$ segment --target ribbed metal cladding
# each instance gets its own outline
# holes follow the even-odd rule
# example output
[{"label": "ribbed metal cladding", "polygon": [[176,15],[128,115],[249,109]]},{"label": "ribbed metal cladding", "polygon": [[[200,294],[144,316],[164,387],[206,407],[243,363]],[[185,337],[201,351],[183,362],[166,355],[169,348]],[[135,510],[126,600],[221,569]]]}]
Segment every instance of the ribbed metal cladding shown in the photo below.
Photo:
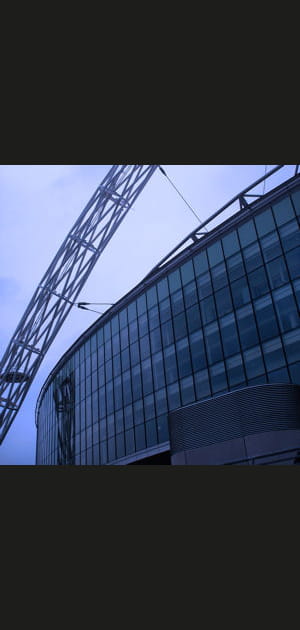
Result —
[{"label": "ribbed metal cladding", "polygon": [[300,429],[300,386],[289,384],[267,384],[248,387],[221,395],[214,398],[190,405],[170,412],[169,421],[171,452],[175,454],[182,451],[210,445],[261,432],[274,431],[289,429]]}]

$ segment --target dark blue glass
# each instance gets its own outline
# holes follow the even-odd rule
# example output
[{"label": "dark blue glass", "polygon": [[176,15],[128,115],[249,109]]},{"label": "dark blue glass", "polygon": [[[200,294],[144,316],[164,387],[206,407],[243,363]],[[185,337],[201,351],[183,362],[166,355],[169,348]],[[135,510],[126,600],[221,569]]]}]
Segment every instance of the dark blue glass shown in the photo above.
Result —
[{"label": "dark blue glass", "polygon": [[150,354],[150,342],[149,335],[147,334],[141,339],[140,340],[140,346],[141,360],[143,360],[147,358]]},{"label": "dark blue glass", "polygon": [[251,243],[257,240],[257,238],[253,220],[249,221],[238,228],[238,231],[241,244],[242,247],[245,247]]},{"label": "dark blue glass", "polygon": [[148,311],[149,329],[152,330],[159,326],[160,321],[159,318],[159,313],[158,306],[154,306],[153,308]]},{"label": "dark blue glass", "polygon": [[263,265],[263,260],[260,251],[258,243],[254,243],[246,248],[243,252],[245,265],[247,272],[249,273],[253,270]]},{"label": "dark blue glass", "polygon": [[[101,465],[103,465],[107,463],[107,441],[100,443],[100,457]],[[83,463],[82,461],[81,463]]]},{"label": "dark blue glass", "polygon": [[137,320],[135,320],[129,324],[130,343],[134,343],[138,338],[138,327]]},{"label": "dark blue glass", "polygon": [[300,215],[300,190],[298,190],[296,191],[291,193],[291,195],[294,207],[297,215]]},{"label": "dark blue glass", "polygon": [[220,317],[231,311],[232,311],[233,307],[230,292],[228,287],[225,287],[215,293],[215,297],[218,315]]},{"label": "dark blue glass", "polygon": [[230,314],[220,319],[220,328],[223,345],[224,353],[225,356],[229,356],[234,354],[240,351],[238,335],[234,314]]},{"label": "dark blue glass", "polygon": [[265,370],[262,358],[261,350],[259,346],[250,349],[244,352],[244,358],[246,373],[248,379],[253,379],[262,374],[265,373]]},{"label": "dark blue glass", "polygon": [[235,253],[239,251],[240,247],[236,231],[234,231],[226,235],[222,240],[224,253],[227,258],[231,256]]},{"label": "dark blue glass", "polygon": [[285,262],[283,257],[281,256],[266,265],[270,283],[272,290],[288,282],[289,278]]},{"label": "dark blue glass", "polygon": [[105,372],[106,382],[107,382],[111,380],[113,375],[112,366],[112,360],[110,360],[106,362],[105,367]]},{"label": "dark blue glass", "polygon": [[247,280],[248,279],[244,276],[231,284],[231,288],[233,301],[236,308],[250,302],[250,295]]},{"label": "dark blue glass", "polygon": [[190,348],[193,368],[195,372],[203,368],[207,365],[203,335],[202,331],[196,331],[190,335]]},{"label": "dark blue glass", "polygon": [[169,274],[168,278],[170,293],[173,293],[180,289],[182,284],[181,282],[181,278],[180,274],[179,269],[176,269],[176,270]]},{"label": "dark blue glass", "polygon": [[281,228],[279,230],[280,235],[283,247],[286,252],[300,245],[300,232],[298,222],[294,220],[285,225]]},{"label": "dark blue glass", "polygon": [[113,385],[112,381],[106,385],[106,398],[107,414],[109,414],[113,412],[114,410],[114,404],[113,389]]},{"label": "dark blue glass", "polygon": [[208,259],[209,261],[210,267],[212,267],[224,260],[224,257],[220,240],[215,243],[207,248]]},{"label": "dark blue glass", "polygon": [[211,392],[210,383],[208,375],[208,371],[209,370],[205,369],[198,372],[194,373],[194,379],[196,394],[196,399],[199,400],[206,398],[211,396]]},{"label": "dark blue glass", "polygon": [[274,215],[277,226],[280,226],[294,218],[295,216],[291,201],[289,197],[285,197],[285,198],[272,205]]},{"label": "dark blue glass", "polygon": [[249,284],[251,293],[253,299],[257,298],[263,295],[269,291],[269,288],[267,278],[265,271],[263,267],[262,267],[254,271],[249,274],[248,279]]},{"label": "dark blue glass", "polygon": [[127,311],[128,309],[128,322],[130,322],[137,318],[136,302],[134,302],[129,305]]},{"label": "dark blue glass", "polygon": [[178,382],[174,382],[167,387],[167,391],[168,401],[169,410],[172,410],[177,408],[181,406],[181,402]]},{"label": "dark blue glass", "polygon": [[143,424],[142,425],[136,426],[135,429],[135,436],[136,450],[142,450],[146,448],[146,443],[145,428]]},{"label": "dark blue glass", "polygon": [[169,294],[168,283],[167,278],[164,278],[158,283],[157,288],[158,294],[158,298],[160,302],[164,300]]},{"label": "dark blue glass", "polygon": [[120,354],[118,354],[113,357],[113,371],[114,377],[120,375],[121,371],[121,361]]},{"label": "dark blue glass", "polygon": [[105,343],[105,361],[111,359],[112,355],[112,349],[111,340],[110,340],[106,342]]},{"label": "dark blue glass", "polygon": [[99,424],[100,428],[100,439],[101,441],[106,440],[107,434],[106,423],[106,419],[101,419]]},{"label": "dark blue glass", "polygon": [[180,270],[181,274],[182,282],[183,285],[187,284],[192,280],[193,280],[195,276],[194,271],[192,259],[181,266]]},{"label": "dark blue glass", "polygon": [[149,420],[155,417],[156,414],[154,400],[154,394],[150,394],[144,397],[144,406],[145,420]]},{"label": "dark blue glass", "polygon": [[286,285],[275,291],[273,291],[273,295],[275,306],[277,313],[281,330],[284,332],[296,327],[299,326],[299,318],[298,309],[293,295],[291,285]]},{"label": "dark blue glass", "polygon": [[198,295],[196,283],[197,282],[193,281],[192,282],[185,286],[183,290],[184,295],[185,307],[188,308],[198,302]]},{"label": "dark blue glass", "polygon": [[127,405],[132,402],[131,380],[130,372],[129,370],[122,375],[123,391],[123,396],[124,404]]},{"label": "dark blue glass", "polygon": [[168,320],[171,319],[171,309],[170,298],[167,298],[161,302],[159,306],[161,322],[163,323]]},{"label": "dark blue glass", "polygon": [[215,291],[221,288],[222,288],[228,284],[228,282],[226,270],[225,263],[221,263],[213,268],[211,271],[211,274],[213,286]]},{"label": "dark blue glass", "polygon": [[208,270],[208,263],[206,251],[204,251],[195,256],[194,257],[193,261],[194,263],[194,267],[196,276],[198,276],[202,274],[206,271]]},{"label": "dark blue glass", "polygon": [[119,409],[121,410],[116,411],[115,415],[115,419],[116,431],[117,434],[124,431],[123,411],[123,409]]},{"label": "dark blue glass", "polygon": [[291,382],[288,372],[286,368],[282,368],[268,373],[268,382],[273,383],[287,383]]},{"label": "dark blue glass", "polygon": [[300,281],[299,279],[295,281],[294,280],[293,285],[295,294],[297,303],[298,305],[299,313],[300,311]]},{"label": "dark blue glass", "polygon": [[198,277],[197,280],[197,284],[199,296],[202,299],[211,294],[213,290],[211,280],[210,272],[209,271],[204,274]]},{"label": "dark blue glass", "polygon": [[228,387],[226,375],[224,361],[218,363],[210,368],[210,373],[212,392],[215,393],[228,389]]},{"label": "dark blue glass", "polygon": [[170,300],[171,298],[171,304],[173,316],[178,314],[182,312],[184,309],[183,293],[181,289],[180,290],[172,294],[171,295]]},{"label": "dark blue glass", "polygon": [[147,447],[153,446],[154,445],[158,443],[157,432],[156,424],[155,420],[151,420],[145,423],[146,430],[146,435]]},{"label": "dark blue glass", "polygon": [[148,322],[148,318],[147,313],[145,313],[138,318],[139,336],[142,337],[147,333],[148,333],[149,329]]},{"label": "dark blue glass", "polygon": [[128,455],[134,452],[135,450],[134,433],[133,429],[129,429],[131,430],[125,432],[125,439],[126,451],[126,455]]},{"label": "dark blue glass", "polygon": [[120,329],[127,325],[128,321],[127,309],[123,309],[119,314]]},{"label": "dark blue glass", "polygon": [[121,358],[122,370],[123,372],[127,370],[130,366],[130,359],[129,348],[127,348],[121,352]]},{"label": "dark blue glass", "polygon": [[137,400],[142,397],[142,385],[141,372],[141,368],[140,363],[132,368],[132,386],[133,400]]},{"label": "dark blue glass", "polygon": [[116,454],[115,439],[116,438],[112,437],[108,440],[108,461],[112,461],[116,459]]},{"label": "dark blue glass", "polygon": [[125,444],[124,435],[123,433],[116,436],[116,437],[117,457],[120,458],[125,456]]},{"label": "dark blue glass", "polygon": [[269,339],[279,334],[276,317],[270,295],[267,295],[255,301],[254,305],[258,327],[261,339],[264,340]]},{"label": "dark blue glass", "polygon": [[159,443],[161,443],[165,442],[169,440],[168,419],[167,413],[163,415],[159,416],[157,419],[158,439]]},{"label": "dark blue glass", "polygon": [[155,399],[157,414],[160,415],[167,412],[167,396],[165,387],[163,387],[163,388],[155,392]]},{"label": "dark blue glass", "polygon": [[188,339],[182,339],[176,343],[176,348],[178,365],[178,369],[180,378],[189,375],[192,371]]},{"label": "dark blue glass", "polygon": [[201,322],[200,311],[198,304],[196,304],[190,308],[186,311],[187,322],[188,328],[189,333],[193,333],[194,331],[199,330],[201,326]]},{"label": "dark blue glass", "polygon": [[187,329],[185,313],[182,313],[173,318],[175,319],[173,320],[175,340],[176,339],[177,340],[187,335]]},{"label": "dark blue glass", "polygon": [[261,237],[276,229],[276,226],[273,217],[271,209],[268,209],[263,212],[255,217],[255,222],[257,231],[259,236]]},{"label": "dark blue glass", "polygon": [[162,346],[161,335],[160,328],[157,328],[150,333],[151,349],[152,354],[153,354],[158,351],[161,350]]},{"label": "dark blue glass", "polygon": [[153,286],[148,290],[146,294],[147,300],[147,305],[148,309],[150,309],[157,304],[158,301],[157,292],[156,286]]},{"label": "dark blue glass", "polygon": [[237,279],[244,275],[245,275],[245,269],[241,253],[238,253],[227,260],[227,269],[228,275],[230,282],[232,282]]},{"label": "dark blue glass", "polygon": [[226,368],[229,385],[231,387],[244,383],[246,379],[244,371],[243,363],[241,354],[236,354],[226,360]]},{"label": "dark blue glass", "polygon": [[105,389],[103,386],[99,391],[99,409],[100,417],[101,419],[105,417],[106,415],[106,400]]},{"label": "dark blue glass", "polygon": [[147,295],[143,294],[137,298],[137,310],[138,316],[140,316],[144,313],[145,313],[147,309],[146,300],[146,296]]},{"label": "dark blue glass", "polygon": [[266,342],[262,345],[263,353],[265,361],[267,371],[271,371],[277,369],[286,365],[285,357],[283,351],[282,344],[279,337]]},{"label": "dark blue glass", "polygon": [[143,387],[144,395],[152,392],[153,390],[152,370],[151,365],[151,359],[149,358],[142,362],[142,375]]},{"label": "dark blue glass", "polygon": [[164,346],[165,347],[173,343],[174,343],[174,338],[172,321],[169,321],[161,325],[163,347]]},{"label": "dark blue glass", "polygon": [[128,347],[129,343],[128,327],[121,329],[121,335],[120,333],[121,341],[121,349],[123,350]]},{"label": "dark blue glass", "polygon": [[213,320],[217,318],[214,300],[213,296],[210,296],[200,301],[201,312],[202,318],[203,323],[206,324]]},{"label": "dark blue glass", "polygon": [[223,354],[220,337],[218,324],[215,322],[204,328],[204,335],[206,346],[208,362],[210,364],[215,363],[223,358]]},{"label": "dark blue glass", "polygon": [[267,262],[282,255],[282,250],[279,238],[277,232],[273,232],[261,239],[261,247],[264,259]]},{"label": "dark blue glass", "polygon": [[288,252],[286,255],[286,259],[291,278],[296,278],[300,276],[300,247],[297,247],[297,248],[293,250]]},{"label": "dark blue glass", "polygon": [[298,384],[300,385],[300,362],[299,362],[290,366],[291,383]]},{"label": "dark blue glass", "polygon": [[293,363],[300,360],[300,329],[290,331],[289,333],[283,335],[283,342],[285,349],[287,357],[289,363]]},{"label": "dark blue glass", "polygon": [[114,393],[115,409],[119,409],[121,408],[123,404],[122,385],[121,377],[119,375],[114,381]]},{"label": "dark blue glass", "polygon": [[111,321],[111,323],[112,335],[116,335],[119,331],[119,319],[117,314]]},{"label": "dark blue glass", "polygon": [[119,333],[116,333],[112,338],[112,354],[114,355],[120,352],[120,337]]},{"label": "dark blue glass", "polygon": [[139,345],[137,341],[130,346],[130,350],[131,364],[133,366],[139,362],[140,360],[140,358]]},{"label": "dark blue glass", "polygon": [[195,393],[194,386],[193,377],[192,375],[185,378],[181,379],[180,384],[181,395],[182,401],[182,405],[186,405],[191,403],[195,401]]},{"label": "dark blue glass", "polygon": [[253,310],[252,306],[250,304],[240,309],[236,312],[237,322],[240,335],[240,339],[243,350],[244,349],[248,348],[255,344],[259,342]]},{"label": "dark blue glass", "polygon": [[152,360],[153,371],[154,389],[157,390],[161,388],[161,387],[165,385],[165,381],[164,368],[163,357],[162,352],[158,352],[157,354],[153,355]]},{"label": "dark blue glass", "polygon": [[172,345],[167,348],[164,351],[165,371],[167,384],[170,384],[178,379],[177,364],[176,358],[175,347],[176,346]]},{"label": "dark blue glass", "polygon": [[124,407],[124,417],[125,429],[129,429],[129,428],[133,427],[133,408],[132,404],[130,404]]}]

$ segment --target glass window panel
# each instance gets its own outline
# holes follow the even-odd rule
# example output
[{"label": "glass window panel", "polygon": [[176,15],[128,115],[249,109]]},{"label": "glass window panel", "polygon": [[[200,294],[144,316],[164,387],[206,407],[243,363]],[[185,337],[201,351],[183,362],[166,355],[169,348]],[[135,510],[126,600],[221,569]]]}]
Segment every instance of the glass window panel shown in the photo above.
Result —
[{"label": "glass window panel", "polygon": [[286,363],[280,338],[276,338],[266,342],[262,345],[263,353],[267,370],[270,371],[277,369],[285,365]]},{"label": "glass window panel", "polygon": [[281,228],[279,230],[280,235],[283,247],[286,252],[300,245],[300,232],[298,222],[295,220],[288,223]]},{"label": "glass window panel", "polygon": [[299,279],[295,281],[294,280],[293,285],[294,289],[297,303],[298,304],[298,308],[300,311],[300,281]]},{"label": "glass window panel", "polygon": [[195,276],[194,271],[193,264],[192,260],[190,260],[183,265],[182,265],[180,269],[181,273],[182,283],[183,285],[187,284],[192,280],[193,280]]},{"label": "glass window panel", "polygon": [[153,355],[152,360],[153,371],[154,389],[156,390],[162,387],[165,383],[164,369],[162,352],[158,352],[157,354]]},{"label": "glass window panel", "polygon": [[106,382],[110,381],[112,378],[112,360],[110,360],[106,362],[105,366]]},{"label": "glass window panel", "polygon": [[273,292],[274,302],[278,317],[281,330],[284,332],[292,328],[299,326],[299,316],[297,306],[294,297],[292,293],[292,289],[290,285],[286,285],[280,288]]},{"label": "glass window panel", "polygon": [[261,237],[276,229],[276,227],[271,210],[272,209],[267,209],[267,210],[263,212],[255,217],[255,222],[258,234]]},{"label": "glass window panel", "polygon": [[196,304],[190,308],[186,311],[187,322],[188,328],[189,333],[193,333],[195,331],[199,330],[201,327],[201,323],[200,310],[198,304]]},{"label": "glass window panel", "polygon": [[232,283],[231,288],[233,301],[236,308],[250,302],[250,295],[247,280],[245,276]]},{"label": "glass window panel", "polygon": [[196,371],[200,370],[205,367],[206,367],[207,363],[204,343],[203,340],[203,335],[202,331],[196,331],[190,335],[190,348],[193,368],[195,372]]},{"label": "glass window panel", "polygon": [[137,308],[138,316],[139,316],[146,312],[147,308],[146,303],[146,296],[147,295],[143,294],[137,298]]},{"label": "glass window panel", "polygon": [[133,399],[135,400],[139,399],[142,395],[142,385],[141,368],[140,364],[138,364],[132,368],[132,387]]},{"label": "glass window panel", "polygon": [[160,321],[159,318],[159,313],[158,306],[154,306],[153,308],[148,311],[149,329],[152,330],[159,326]]},{"label": "glass window panel", "polygon": [[114,418],[114,414],[111,414],[107,416],[107,431],[108,437],[110,437],[115,434],[115,427]]},{"label": "glass window panel", "polygon": [[111,359],[112,355],[112,349],[111,340],[110,340],[106,342],[105,343],[105,361]]},{"label": "glass window panel", "polygon": [[262,267],[254,271],[249,274],[248,279],[249,284],[251,293],[253,299],[257,298],[263,295],[269,291],[269,288],[267,278],[265,271],[263,267]]},{"label": "glass window panel", "polygon": [[100,443],[100,457],[101,465],[105,465],[107,462],[107,441]]},{"label": "glass window panel", "polygon": [[210,364],[214,363],[218,361],[223,358],[223,354],[220,337],[218,324],[215,322],[205,327],[204,331],[206,346],[208,362]]},{"label": "glass window panel", "polygon": [[117,458],[121,458],[125,456],[125,444],[124,435],[123,433],[116,435],[116,444]]},{"label": "glass window panel", "polygon": [[106,396],[107,412],[108,414],[113,412],[114,408],[114,407],[113,387],[112,381],[106,385]]},{"label": "glass window panel", "polygon": [[124,407],[124,417],[125,429],[128,429],[132,427],[133,425],[133,408],[132,404],[130,404]]},{"label": "glass window panel", "polygon": [[211,385],[213,393],[216,393],[228,389],[227,381],[224,362],[218,363],[210,368]]},{"label": "glass window panel", "polygon": [[227,260],[227,267],[228,275],[230,282],[232,282],[237,279],[244,275],[245,275],[245,270],[243,261],[241,253],[238,253]]},{"label": "glass window panel", "polygon": [[270,295],[267,295],[255,301],[254,305],[257,321],[259,332],[262,340],[270,339],[279,333],[276,317],[272,302]]},{"label": "glass window panel", "polygon": [[114,377],[119,376],[121,372],[121,359],[120,354],[118,354],[113,357],[113,371]]},{"label": "glass window panel", "polygon": [[135,434],[136,450],[142,450],[146,448],[146,440],[145,429],[144,425],[140,425],[135,427]]},{"label": "glass window panel", "polygon": [[161,321],[162,323],[170,319],[171,319],[171,309],[170,298],[167,298],[161,302],[159,306],[160,314]]},{"label": "glass window panel", "polygon": [[110,340],[111,336],[111,324],[112,323],[108,322],[104,325],[104,340],[106,341]]},{"label": "glass window panel", "polygon": [[183,290],[184,294],[185,307],[188,308],[198,302],[198,296],[196,283],[197,282],[193,281],[192,282],[185,286]]},{"label": "glass window panel", "polygon": [[133,366],[137,364],[140,360],[140,358],[139,345],[137,341],[130,346],[130,350],[131,364]]},{"label": "glass window panel", "polygon": [[220,320],[220,328],[223,345],[224,351],[224,356],[229,356],[239,352],[240,348],[237,329],[234,315],[231,314],[224,317]]},{"label": "glass window panel", "polygon": [[173,316],[177,314],[182,312],[184,309],[183,293],[181,289],[175,293],[171,294],[171,303]]},{"label": "glass window panel", "polygon": [[154,396],[153,394],[150,394],[144,397],[144,406],[145,420],[149,420],[155,417],[156,413],[155,411]]},{"label": "glass window panel", "polygon": [[157,420],[158,438],[159,443],[162,443],[168,441],[169,439],[168,418],[166,414],[159,416]]},{"label": "glass window panel", "polygon": [[239,227],[238,230],[240,240],[242,247],[244,247],[257,240],[257,238],[253,220],[251,220]]},{"label": "glass window panel", "polygon": [[254,243],[254,244],[249,246],[243,251],[246,270],[249,273],[253,270],[263,265],[263,260],[260,251],[258,243]]},{"label": "glass window panel", "polygon": [[167,348],[164,351],[165,369],[166,381],[168,384],[178,379],[177,364],[176,360],[175,347],[176,346],[172,345]]},{"label": "glass window panel", "polygon": [[211,396],[211,391],[209,378],[207,369],[206,369],[199,371],[194,374],[194,380],[195,384],[196,396],[197,400],[200,400]]},{"label": "glass window panel", "polygon": [[119,319],[117,314],[111,321],[112,336],[119,332]]},{"label": "glass window panel", "polygon": [[215,290],[222,288],[228,284],[227,274],[226,272],[225,263],[221,263],[213,268],[211,271],[212,281],[214,289]]},{"label": "glass window panel", "polygon": [[281,256],[266,265],[270,283],[272,290],[288,282],[289,278],[287,270],[286,265],[282,256]]},{"label": "glass window panel", "polygon": [[300,215],[300,190],[298,190],[293,192],[292,191],[291,195],[294,207],[297,215]]},{"label": "glass window panel", "polygon": [[295,384],[300,384],[300,362],[299,362],[290,366],[290,368],[291,382]]},{"label": "glass window panel", "polygon": [[99,444],[94,444],[93,449],[93,464],[95,465],[99,465],[100,463],[100,459]]},{"label": "glass window panel", "polygon": [[144,422],[144,418],[143,401],[140,399],[135,402],[133,406],[134,412],[134,420],[135,426]]},{"label": "glass window panel", "polygon": [[234,231],[222,238],[223,247],[225,256],[228,257],[232,256],[235,253],[239,251],[240,247],[236,231]]},{"label": "glass window panel", "polygon": [[178,382],[173,383],[167,387],[167,392],[169,409],[172,410],[177,408],[181,406],[181,402],[180,398],[179,387]]},{"label": "glass window panel", "polygon": [[106,413],[106,400],[105,389],[104,387],[99,389],[99,410],[100,416],[101,418],[105,417]]},{"label": "glass window panel", "polygon": [[124,404],[126,405],[132,402],[131,380],[130,372],[129,369],[127,372],[123,373],[122,377],[123,389],[123,396]]},{"label": "glass window panel", "polygon": [[146,428],[146,435],[147,447],[153,446],[154,445],[158,443],[157,432],[155,419],[150,421],[146,422],[145,426]]},{"label": "glass window panel", "polygon": [[123,309],[119,314],[119,315],[120,328],[124,328],[122,327],[127,326],[128,320],[127,313],[127,309]]},{"label": "glass window panel", "polygon": [[297,247],[297,248],[293,250],[288,252],[286,255],[286,259],[289,271],[292,278],[295,278],[300,276],[300,247]]},{"label": "glass window panel", "polygon": [[221,262],[224,258],[221,244],[220,240],[215,243],[207,248],[207,252],[210,266],[212,267],[217,264]]},{"label": "glass window panel", "polygon": [[120,409],[121,406],[122,408],[123,400],[122,389],[122,385],[121,376],[119,376],[115,378],[114,383],[114,393],[115,409]]},{"label": "glass window panel", "polygon": [[180,380],[180,386],[182,402],[182,405],[186,405],[191,403],[195,401],[195,392],[194,387],[193,376],[192,375],[187,377]]},{"label": "glass window panel", "polygon": [[100,434],[100,439],[101,441],[106,440],[107,436],[106,421],[106,419],[101,419],[99,424]]},{"label": "glass window panel", "polygon": [[128,347],[129,343],[129,339],[128,328],[126,327],[121,330],[121,336],[120,334],[121,340],[121,349],[123,350]]},{"label": "glass window panel", "polygon": [[159,301],[163,301],[169,294],[168,283],[166,277],[159,282],[157,286],[158,296]]},{"label": "glass window panel", "polygon": [[124,409],[119,409],[121,410],[116,411],[115,415],[116,433],[124,432],[123,410]]},{"label": "glass window panel", "polygon": [[157,305],[158,298],[157,297],[157,290],[155,285],[148,290],[146,294],[147,298],[147,305],[148,309],[150,309],[154,306]]},{"label": "glass window panel", "polygon": [[231,357],[226,360],[226,367],[227,375],[230,387],[240,384],[244,383],[246,379],[244,371],[243,363],[241,353]]},{"label": "glass window panel", "polygon": [[129,305],[127,311],[128,309],[128,321],[130,322],[137,318],[136,302],[134,302]]},{"label": "glass window panel", "polygon": [[196,276],[200,275],[206,271],[208,270],[208,263],[206,251],[203,251],[196,255],[193,260],[194,262],[194,267],[196,275]]},{"label": "glass window panel", "polygon": [[219,318],[220,317],[233,310],[233,307],[230,292],[227,286],[215,293],[215,297],[218,314]]},{"label": "glass window panel", "polygon": [[152,354],[161,350],[162,346],[161,335],[160,328],[157,328],[150,333],[151,349]]},{"label": "glass window panel", "polygon": [[102,345],[99,349],[98,347],[98,365],[102,365],[104,362],[104,348]]},{"label": "glass window panel", "polygon": [[244,359],[246,372],[248,379],[252,379],[257,377],[265,372],[265,370],[262,358],[261,350],[259,346],[250,349],[244,352]]},{"label": "glass window panel", "polygon": [[130,343],[134,343],[138,338],[138,327],[137,320],[135,320],[129,324],[129,331],[130,339]]},{"label": "glass window panel", "polygon": [[276,203],[272,204],[275,220],[277,225],[280,226],[289,221],[295,217],[294,212],[291,201],[289,197],[285,197],[285,198]]},{"label": "glass window panel", "polygon": [[153,391],[153,383],[152,376],[151,359],[149,358],[142,362],[142,375],[143,387],[144,395],[149,393]]},{"label": "glass window panel", "polygon": [[210,273],[209,271],[204,274],[200,276],[197,278],[197,282],[199,297],[202,299],[211,294],[213,290],[212,285]]},{"label": "glass window panel", "polygon": [[182,313],[173,318],[175,319],[173,320],[175,340],[176,339],[177,340],[187,335],[187,327],[186,322],[185,313]]},{"label": "glass window panel", "polygon": [[242,348],[248,348],[255,344],[259,342],[253,310],[252,306],[250,304],[238,310],[236,314],[238,326]]},{"label": "glass window panel", "polygon": [[213,320],[217,318],[214,299],[213,296],[211,296],[204,299],[200,301],[201,312],[203,323],[206,324]]},{"label": "glass window panel", "polygon": [[192,371],[191,361],[190,357],[189,346],[187,338],[182,339],[176,343],[176,347],[178,364],[178,369],[180,377],[188,376]]},{"label": "glass window panel", "polygon": [[283,335],[283,342],[289,364],[300,360],[300,328]]},{"label": "glass window panel", "polygon": [[121,356],[122,371],[124,372],[125,371],[130,368],[130,357],[129,348],[127,347],[126,349],[122,351]]},{"label": "glass window panel", "polygon": [[139,333],[140,337],[143,337],[149,330],[148,322],[148,318],[147,313],[145,313],[138,318]]},{"label": "glass window panel", "polygon": [[126,455],[128,455],[134,452],[135,450],[134,433],[133,429],[129,429],[131,430],[125,431],[125,439],[126,451]]},{"label": "glass window panel", "polygon": [[163,323],[161,328],[162,334],[162,338],[163,346],[165,347],[173,343],[174,343],[174,338],[172,322],[168,321],[169,322]]},{"label": "glass window panel", "polygon": [[159,415],[164,413],[167,412],[167,399],[166,390],[163,386],[163,388],[155,392],[155,399],[157,414]]},{"label": "glass window panel", "polygon": [[150,339],[148,334],[141,339],[140,340],[140,344],[141,360],[146,359],[150,354]]},{"label": "glass window panel", "polygon": [[272,232],[261,240],[261,245],[262,251],[265,261],[271,260],[281,255],[282,254],[282,250],[281,246],[277,232]]},{"label": "glass window panel", "polygon": [[[91,352],[90,339],[89,339],[85,342],[84,346],[85,358],[89,357]],[[106,327],[108,327],[108,339],[110,335],[110,322],[108,326],[107,324]]]},{"label": "glass window panel", "polygon": [[177,290],[181,288],[181,278],[180,274],[179,269],[176,269],[176,270],[169,274],[168,278],[169,284],[170,293],[176,292]]},{"label": "glass window panel", "polygon": [[281,369],[273,371],[268,373],[268,381],[271,383],[285,383],[290,382],[290,378],[288,372],[286,368],[281,368]]}]

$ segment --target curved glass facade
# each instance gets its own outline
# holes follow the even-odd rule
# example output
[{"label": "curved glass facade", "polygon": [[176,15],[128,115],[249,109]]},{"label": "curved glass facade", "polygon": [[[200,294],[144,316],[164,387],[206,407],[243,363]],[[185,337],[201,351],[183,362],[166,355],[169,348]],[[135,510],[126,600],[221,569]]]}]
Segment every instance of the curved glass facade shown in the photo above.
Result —
[{"label": "curved glass facade", "polygon": [[45,383],[37,405],[37,464],[113,464],[126,462],[169,449],[168,412],[182,406],[249,385],[260,383],[300,383],[300,333],[299,320],[300,286],[300,238],[299,233],[300,187],[299,178],[285,195],[279,187],[277,196],[269,204],[252,211],[242,211],[216,228],[165,266],[161,271],[149,277],[96,322],[74,345],[61,360]]}]

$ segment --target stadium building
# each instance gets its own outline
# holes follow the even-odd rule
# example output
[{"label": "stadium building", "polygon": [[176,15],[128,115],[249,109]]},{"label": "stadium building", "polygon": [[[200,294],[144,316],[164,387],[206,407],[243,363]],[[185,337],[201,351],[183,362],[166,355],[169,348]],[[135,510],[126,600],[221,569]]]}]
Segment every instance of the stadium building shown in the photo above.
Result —
[{"label": "stadium building", "polygon": [[187,245],[172,252],[140,283],[93,324],[62,357],[43,385],[36,407],[37,442],[36,465],[218,464],[297,464],[300,451],[300,338],[299,315],[300,291],[300,248],[299,225],[300,203],[300,175],[295,175],[263,195],[240,194],[238,211],[208,232],[194,232]]}]

